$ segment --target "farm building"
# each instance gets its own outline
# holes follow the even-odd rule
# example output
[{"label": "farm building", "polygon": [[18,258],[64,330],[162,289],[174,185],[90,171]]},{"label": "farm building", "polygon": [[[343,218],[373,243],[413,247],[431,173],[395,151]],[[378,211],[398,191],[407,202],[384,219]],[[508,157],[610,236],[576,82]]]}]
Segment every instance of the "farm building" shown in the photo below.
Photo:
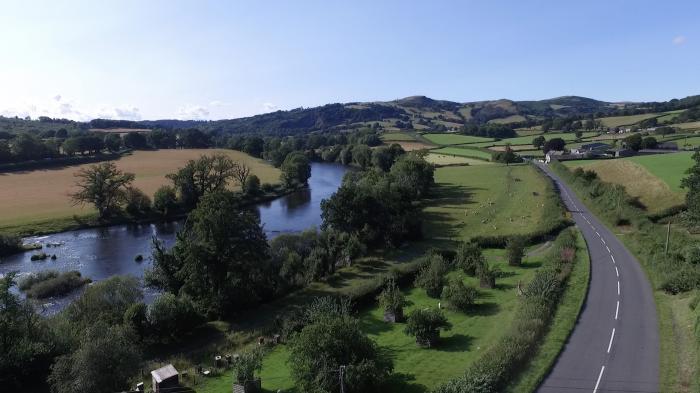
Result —
[{"label": "farm building", "polygon": [[608,151],[608,153],[615,157],[615,158],[628,157],[636,155],[635,151],[631,149],[622,148],[619,148]]},{"label": "farm building", "polygon": [[547,152],[545,158],[545,162],[547,163],[551,162],[551,161],[559,158],[565,154],[565,152],[563,151],[556,151],[552,150]]},{"label": "farm building", "polygon": [[594,143],[586,144],[582,145],[578,148],[571,149],[571,154],[604,154],[606,150],[610,149],[611,147],[610,145],[605,143],[596,142]]},{"label": "farm building", "polygon": [[167,365],[156,370],[151,371],[153,391],[155,393],[166,393],[170,391],[174,388],[179,386],[179,374],[172,364]]}]

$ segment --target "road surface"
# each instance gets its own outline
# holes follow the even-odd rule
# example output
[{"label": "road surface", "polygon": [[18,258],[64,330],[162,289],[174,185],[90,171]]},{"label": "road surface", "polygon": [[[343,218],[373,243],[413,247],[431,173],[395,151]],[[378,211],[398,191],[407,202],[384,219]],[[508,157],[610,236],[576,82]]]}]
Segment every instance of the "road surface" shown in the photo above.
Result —
[{"label": "road surface", "polygon": [[562,199],[587,242],[591,261],[591,273],[589,289],[579,318],[569,339],[551,371],[537,390],[541,393],[570,392],[659,392],[659,340],[656,311],[652,289],[641,267],[635,258],[624,246],[579,200],[568,186],[544,164],[536,164],[553,179],[560,191]]}]

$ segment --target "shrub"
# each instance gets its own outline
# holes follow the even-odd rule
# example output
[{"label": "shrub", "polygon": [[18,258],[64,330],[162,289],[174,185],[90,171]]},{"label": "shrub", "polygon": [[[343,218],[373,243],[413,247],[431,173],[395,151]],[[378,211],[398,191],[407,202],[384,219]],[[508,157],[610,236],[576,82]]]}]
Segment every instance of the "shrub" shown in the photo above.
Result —
[{"label": "shrub", "polygon": [[511,266],[520,266],[522,262],[523,257],[526,244],[525,238],[520,236],[514,236],[508,240],[506,249],[507,251],[508,264]]},{"label": "shrub", "polygon": [[162,186],[155,192],[153,200],[153,210],[159,214],[165,216],[170,214],[177,209],[178,205],[177,197],[176,192],[174,187],[165,185],[167,186]]},{"label": "shrub", "polygon": [[450,330],[452,326],[441,310],[429,308],[427,309],[418,309],[412,312],[408,317],[406,326],[404,332],[408,335],[415,336],[417,344],[423,347],[432,347],[436,345],[439,338],[440,330]]},{"label": "shrub", "polygon": [[440,295],[445,284],[445,276],[449,269],[442,256],[438,254],[432,254],[427,256],[415,279],[415,285],[426,290],[427,295],[434,298],[439,298]]},{"label": "shrub", "polygon": [[458,310],[465,311],[474,304],[479,292],[474,288],[470,286],[466,286],[461,279],[450,280],[449,284],[443,288],[442,295],[442,299],[448,302],[448,305],[452,308]]},{"label": "shrub", "polygon": [[267,183],[263,183],[261,187],[262,191],[266,193],[271,193],[275,191],[275,187],[273,184]]}]

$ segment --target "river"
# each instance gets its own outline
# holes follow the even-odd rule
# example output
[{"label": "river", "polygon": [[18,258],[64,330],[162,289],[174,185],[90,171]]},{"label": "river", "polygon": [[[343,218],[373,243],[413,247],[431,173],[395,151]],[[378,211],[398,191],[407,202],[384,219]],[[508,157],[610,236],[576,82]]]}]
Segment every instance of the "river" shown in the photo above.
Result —
[{"label": "river", "polygon": [[[151,246],[153,237],[160,239],[169,247],[174,243],[176,233],[182,226],[183,220],[178,221],[137,225],[119,225],[101,228],[94,228],[63,232],[55,234],[24,239],[25,243],[41,243],[44,247],[42,251],[50,255],[56,254],[57,260],[31,261],[31,256],[37,251],[30,251],[6,257],[0,259],[0,274],[17,271],[20,277],[33,272],[50,269],[60,271],[79,270],[83,276],[96,281],[103,280],[115,275],[132,275],[142,279],[144,270],[151,266]],[[340,185],[347,168],[339,164],[321,163],[312,163],[308,189],[300,190],[269,202],[261,203],[255,207],[268,238],[273,238],[281,233],[296,232],[319,226],[321,222],[321,201],[331,196]],[[57,312],[78,295],[79,290],[63,298],[49,299],[39,305],[43,313],[50,314]],[[157,292],[145,287],[144,292],[146,301],[150,301]],[[135,262],[137,254],[144,257],[142,262]]]}]

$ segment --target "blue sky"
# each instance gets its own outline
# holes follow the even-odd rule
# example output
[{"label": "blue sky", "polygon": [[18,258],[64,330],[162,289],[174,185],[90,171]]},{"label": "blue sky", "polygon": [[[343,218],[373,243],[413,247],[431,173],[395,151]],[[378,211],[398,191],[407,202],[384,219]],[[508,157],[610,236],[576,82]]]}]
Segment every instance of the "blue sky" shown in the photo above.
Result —
[{"label": "blue sky", "polygon": [[0,115],[45,115],[83,120],[98,117],[133,119],[179,118],[221,119],[334,102],[389,100],[418,94],[461,102],[490,99],[539,99],[565,95],[579,95],[611,101],[638,100],[663,100],[700,93],[700,3],[696,1],[348,1],[151,1],[13,1],[0,3]]}]

